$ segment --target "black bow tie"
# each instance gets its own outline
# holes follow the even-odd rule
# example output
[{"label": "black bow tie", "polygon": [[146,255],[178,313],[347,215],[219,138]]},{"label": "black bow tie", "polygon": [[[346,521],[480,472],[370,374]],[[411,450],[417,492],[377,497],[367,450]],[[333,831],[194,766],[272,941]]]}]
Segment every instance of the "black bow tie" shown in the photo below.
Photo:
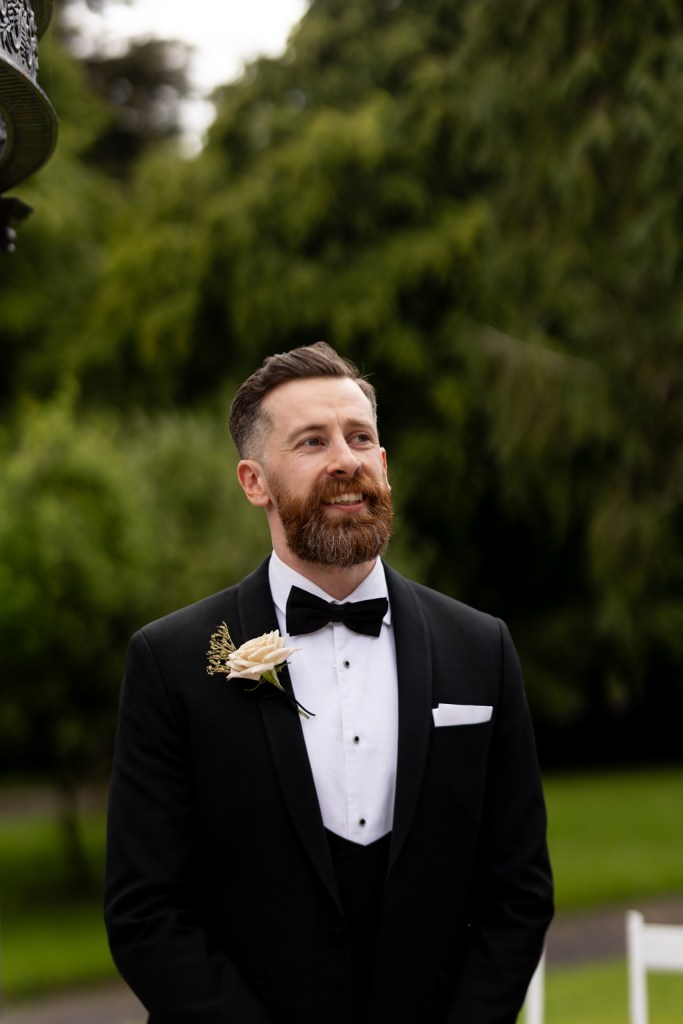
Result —
[{"label": "black bow tie", "polygon": [[339,604],[328,602],[294,585],[290,591],[286,608],[287,631],[288,635],[299,635],[314,632],[330,622],[342,622],[350,629],[358,633],[378,637],[381,630],[381,625],[388,608],[388,601],[386,597],[362,601]]}]

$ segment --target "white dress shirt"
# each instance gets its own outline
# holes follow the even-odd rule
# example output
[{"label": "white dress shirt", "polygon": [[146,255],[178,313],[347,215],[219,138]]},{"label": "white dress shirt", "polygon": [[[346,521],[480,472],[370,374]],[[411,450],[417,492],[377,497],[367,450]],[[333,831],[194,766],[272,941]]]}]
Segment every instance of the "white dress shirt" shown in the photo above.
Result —
[{"label": "white dress shirt", "polygon": [[[289,637],[287,646],[301,648],[289,658],[288,666],[295,696],[315,717],[302,720],[302,728],[325,827],[338,835],[365,846],[387,834],[392,829],[397,756],[398,708],[396,656],[390,607],[384,617],[379,638],[351,632],[343,623],[331,623],[312,633]],[[286,636],[286,604],[291,586],[297,586],[329,602],[335,599],[284,563],[274,552],[269,563],[269,580],[281,635]],[[382,560],[378,559],[372,571],[347,600],[356,601],[388,596]]]}]

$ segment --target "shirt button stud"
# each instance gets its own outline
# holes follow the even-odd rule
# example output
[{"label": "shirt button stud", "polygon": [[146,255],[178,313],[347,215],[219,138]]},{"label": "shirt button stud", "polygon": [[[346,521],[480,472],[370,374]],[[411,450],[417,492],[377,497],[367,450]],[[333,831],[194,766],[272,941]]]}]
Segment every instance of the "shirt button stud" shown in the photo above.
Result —
[{"label": "shirt button stud", "polygon": [[343,663],[344,668],[348,669],[350,666],[350,661],[348,660],[344,660]]},{"label": "shirt button stud", "polygon": [[354,744],[358,744],[360,740],[360,737],[356,735],[356,736],[353,737],[353,742]]},{"label": "shirt button stud", "polygon": [[365,826],[366,822],[366,820],[365,818],[361,818],[359,821],[359,825],[361,826]]}]

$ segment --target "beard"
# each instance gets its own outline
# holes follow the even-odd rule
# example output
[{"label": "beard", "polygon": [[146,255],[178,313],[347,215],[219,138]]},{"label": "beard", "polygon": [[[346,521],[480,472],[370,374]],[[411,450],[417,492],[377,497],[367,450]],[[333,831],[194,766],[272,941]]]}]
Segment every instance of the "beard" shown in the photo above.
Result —
[{"label": "beard", "polygon": [[[391,534],[393,514],[391,494],[388,484],[374,481],[364,473],[360,472],[350,480],[327,479],[320,482],[309,496],[301,498],[290,494],[280,480],[271,478],[269,482],[273,500],[282,524],[288,546],[295,555],[304,561],[343,568],[348,568],[374,559],[386,550]],[[326,512],[324,505],[351,491],[363,493],[367,505],[363,511],[345,514],[337,511],[333,514]]]}]

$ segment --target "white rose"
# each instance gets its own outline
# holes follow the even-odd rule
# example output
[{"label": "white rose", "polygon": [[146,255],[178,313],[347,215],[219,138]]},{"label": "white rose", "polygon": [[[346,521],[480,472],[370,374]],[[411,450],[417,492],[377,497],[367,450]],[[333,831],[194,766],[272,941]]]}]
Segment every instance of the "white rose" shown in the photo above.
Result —
[{"label": "white rose", "polygon": [[276,681],[275,669],[300,648],[288,648],[284,646],[285,642],[284,638],[280,636],[278,629],[261,636],[248,641],[229,654],[227,661],[227,666],[229,670],[227,679],[240,678],[257,681],[263,676],[270,681]]}]

